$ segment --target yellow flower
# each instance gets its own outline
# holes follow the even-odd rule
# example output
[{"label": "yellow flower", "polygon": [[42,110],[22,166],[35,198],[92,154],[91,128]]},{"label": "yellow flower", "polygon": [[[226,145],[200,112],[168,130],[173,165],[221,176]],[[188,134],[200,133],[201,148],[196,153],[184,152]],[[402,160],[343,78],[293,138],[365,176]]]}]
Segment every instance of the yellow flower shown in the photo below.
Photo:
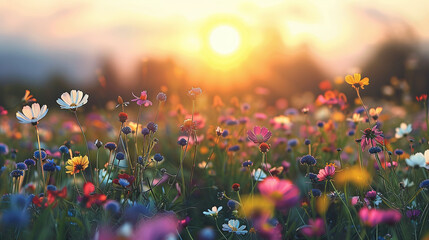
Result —
[{"label": "yellow flower", "polygon": [[350,75],[348,75],[345,77],[345,81],[349,84],[351,85],[357,90],[358,90],[360,86],[363,90],[365,85],[369,85],[369,78],[365,77],[366,78],[361,79],[361,74],[357,73],[355,73],[354,76]]},{"label": "yellow flower", "polygon": [[267,215],[271,216],[273,215],[274,207],[274,203],[269,200],[259,195],[254,195],[256,196],[248,196],[243,198],[241,209],[241,214],[245,217],[250,218],[254,216]]},{"label": "yellow flower", "polygon": [[89,163],[88,158],[87,156],[81,157],[83,156],[76,156],[78,157],[73,157],[73,158],[68,160],[66,164],[66,173],[68,173],[72,175],[84,170],[88,167]]},{"label": "yellow flower", "polygon": [[368,186],[371,182],[372,177],[370,173],[366,170],[358,166],[354,166],[350,168],[349,168],[337,173],[335,178],[334,178],[336,183],[343,186],[344,184],[349,183],[350,183],[358,187],[364,187]]}]

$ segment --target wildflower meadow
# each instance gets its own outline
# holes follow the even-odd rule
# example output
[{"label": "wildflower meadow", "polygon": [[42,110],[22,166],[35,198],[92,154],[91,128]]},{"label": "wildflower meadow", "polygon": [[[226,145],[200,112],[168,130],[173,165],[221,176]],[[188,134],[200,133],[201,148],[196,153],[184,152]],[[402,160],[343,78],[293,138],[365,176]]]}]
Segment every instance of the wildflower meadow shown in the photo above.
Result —
[{"label": "wildflower meadow", "polygon": [[[360,239],[429,239],[429,152],[428,103],[427,94],[416,96],[405,105],[382,100],[366,102],[365,92],[371,85],[371,77],[357,73],[332,82],[327,81],[317,99],[303,107],[264,104],[261,95],[246,99],[233,96],[229,99],[207,95],[202,88],[183,89],[187,96],[183,98],[174,97],[174,104],[169,104],[170,98],[168,91],[152,92],[143,90],[111,98],[116,102],[111,109],[87,109],[93,97],[79,89],[58,94],[57,102],[40,102],[27,90],[15,107],[1,107],[0,127],[0,239],[140,239],[144,240],[197,239],[205,240],[216,239]],[[353,90],[351,94],[342,93],[338,89],[343,86]]]}]

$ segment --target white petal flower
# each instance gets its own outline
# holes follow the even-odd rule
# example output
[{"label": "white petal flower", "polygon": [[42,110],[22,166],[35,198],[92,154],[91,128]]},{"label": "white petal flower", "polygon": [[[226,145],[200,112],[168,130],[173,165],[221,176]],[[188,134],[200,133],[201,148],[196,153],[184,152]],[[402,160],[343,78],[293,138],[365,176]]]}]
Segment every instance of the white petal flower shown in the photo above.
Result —
[{"label": "white petal flower", "polygon": [[395,137],[397,138],[401,138],[409,134],[410,132],[411,134],[412,129],[412,125],[410,124],[407,125],[406,123],[401,123],[399,128],[394,129],[396,130],[396,132]]},{"label": "white petal flower", "polygon": [[215,206],[213,206],[211,210],[209,208],[208,210],[203,212],[203,214],[210,216],[217,216],[219,212],[220,211],[224,208],[221,206],[218,208]]},{"label": "white petal flower", "polygon": [[426,165],[429,165],[429,149],[424,152],[425,161]]},{"label": "white petal flower", "polygon": [[229,219],[228,224],[223,224],[222,226],[222,230],[225,231],[231,232],[235,233],[239,235],[241,234],[243,235],[247,233],[247,230],[243,230],[247,227],[245,225],[241,226],[239,220],[230,220]]},{"label": "white petal flower", "polygon": [[83,95],[85,94],[81,91],[79,90],[72,90],[70,93],[66,92],[61,95],[61,98],[57,99],[57,103],[60,105],[61,109],[76,109],[84,105],[88,102],[88,94]]},{"label": "white petal flower", "polygon": [[48,111],[47,105],[43,105],[41,109],[39,103],[33,103],[31,107],[29,106],[24,106],[21,112],[17,111],[16,116],[20,123],[32,123],[33,125],[37,125],[38,121],[44,117],[45,117]]},{"label": "white petal flower", "polygon": [[410,156],[410,157],[405,160],[406,164],[411,167],[424,167],[426,166],[425,157],[421,152],[414,154]]},{"label": "white petal flower", "polygon": [[258,168],[255,172],[255,168],[252,172],[253,178],[254,176],[255,181],[260,181],[264,180],[267,176],[267,175],[262,169]]}]

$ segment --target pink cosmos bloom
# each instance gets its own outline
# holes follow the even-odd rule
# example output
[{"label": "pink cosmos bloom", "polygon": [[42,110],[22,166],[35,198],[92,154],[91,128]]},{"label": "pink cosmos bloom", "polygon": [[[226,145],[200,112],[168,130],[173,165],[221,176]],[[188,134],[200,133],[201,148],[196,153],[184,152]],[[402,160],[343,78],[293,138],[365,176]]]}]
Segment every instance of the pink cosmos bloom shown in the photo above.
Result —
[{"label": "pink cosmos bloom", "polygon": [[8,112],[4,107],[0,106],[0,116],[3,116],[7,115]]},{"label": "pink cosmos bloom", "polygon": [[269,140],[272,135],[272,134],[267,128],[263,127],[255,126],[252,133],[251,129],[250,131],[249,129],[247,133],[249,140],[257,144],[260,144]]},{"label": "pink cosmos bloom", "polygon": [[261,194],[274,202],[276,206],[280,209],[286,209],[291,207],[297,204],[299,200],[300,194],[299,190],[291,181],[287,180],[279,179],[276,177],[266,177],[262,182],[258,184],[258,188]]},{"label": "pink cosmos bloom", "polygon": [[376,225],[384,223],[392,225],[400,221],[400,220],[402,216],[400,212],[396,210],[391,209],[387,210],[371,209],[364,207],[359,212],[359,216],[362,222],[366,225],[372,227],[376,226]]},{"label": "pink cosmos bloom", "polygon": [[383,135],[383,133],[378,129],[376,124],[372,129],[368,128],[361,132],[363,133],[363,134],[361,138],[361,147],[363,152],[367,145],[373,146],[376,146],[377,143],[382,144],[383,140],[384,140]]},{"label": "pink cosmos bloom", "polygon": [[327,164],[324,169],[320,169],[318,174],[317,176],[319,181],[323,181],[328,177],[332,177],[335,173],[335,163],[330,163],[332,164]]},{"label": "pink cosmos bloom", "polygon": [[142,105],[146,107],[153,105],[151,104],[153,103],[149,100],[147,100],[147,91],[142,91],[140,97],[137,97],[133,92],[133,96],[136,98],[131,100],[131,101],[135,101],[140,107]]},{"label": "pink cosmos bloom", "polygon": [[304,226],[300,228],[301,233],[305,236],[308,237],[318,237],[324,234],[325,232],[325,225],[323,219],[319,218],[315,219],[309,219],[309,224]]},{"label": "pink cosmos bloom", "polygon": [[178,220],[174,214],[161,214],[153,218],[141,221],[136,228],[133,235],[130,239],[142,240],[157,239],[168,239],[169,236],[176,236],[179,227]]}]

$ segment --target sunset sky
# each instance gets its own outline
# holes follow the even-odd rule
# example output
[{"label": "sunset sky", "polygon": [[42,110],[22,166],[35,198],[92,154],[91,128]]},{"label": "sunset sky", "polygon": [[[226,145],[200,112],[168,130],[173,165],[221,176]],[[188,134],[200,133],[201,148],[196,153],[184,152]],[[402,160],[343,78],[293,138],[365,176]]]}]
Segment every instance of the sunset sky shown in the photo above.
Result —
[{"label": "sunset sky", "polygon": [[[95,72],[101,56],[108,55],[112,57],[122,73],[127,74],[135,65],[129,63],[151,57],[162,58],[173,57],[188,65],[196,61],[219,67],[215,59],[225,51],[237,62],[246,57],[246,52],[256,48],[266,41],[264,33],[269,30],[278,32],[284,45],[291,49],[305,44],[319,61],[332,74],[344,74],[364,60],[368,53],[380,42],[393,36],[408,37],[403,35],[411,29],[424,44],[429,38],[429,16],[424,9],[428,9],[429,2],[425,0],[416,0],[408,3],[398,0],[367,0],[361,1],[306,0],[292,1],[268,0],[207,1],[195,0],[180,1],[174,0],[155,1],[151,0],[118,1],[100,0],[52,1],[41,0],[37,1],[0,1],[0,76],[11,75],[40,78],[54,70],[63,71],[81,80]],[[230,40],[217,37],[213,30],[220,26],[221,34],[229,34]],[[217,44],[226,44],[225,50],[213,48]],[[229,56],[219,56],[225,60]],[[227,44],[237,45],[232,47]]]}]

